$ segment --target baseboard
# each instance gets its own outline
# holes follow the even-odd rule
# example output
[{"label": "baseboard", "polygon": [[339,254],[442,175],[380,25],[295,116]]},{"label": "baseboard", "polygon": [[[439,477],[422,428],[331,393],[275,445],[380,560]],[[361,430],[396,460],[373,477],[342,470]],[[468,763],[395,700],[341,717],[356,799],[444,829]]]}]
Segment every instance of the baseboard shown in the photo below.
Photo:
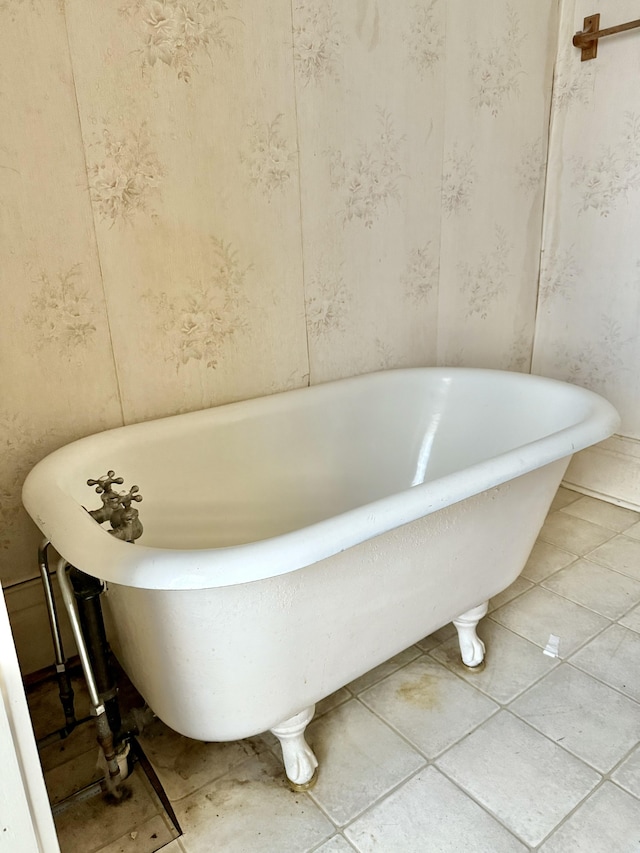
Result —
[{"label": "baseboard", "polygon": [[575,454],[567,470],[563,483],[566,487],[629,509],[640,511],[640,440],[616,435],[600,443]]},{"label": "baseboard", "polygon": [[[5,587],[3,591],[6,602],[21,672],[25,676],[54,665],[55,658],[43,588],[40,579],[36,578],[13,586]],[[66,612],[60,596],[55,578],[52,578],[59,623],[61,628],[65,656],[70,659],[77,654]]]}]

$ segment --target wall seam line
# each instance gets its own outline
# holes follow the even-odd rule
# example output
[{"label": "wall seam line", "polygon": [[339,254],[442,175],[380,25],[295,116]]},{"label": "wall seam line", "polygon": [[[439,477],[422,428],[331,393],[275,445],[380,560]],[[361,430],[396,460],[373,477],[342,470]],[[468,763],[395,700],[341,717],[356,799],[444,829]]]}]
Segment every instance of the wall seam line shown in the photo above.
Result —
[{"label": "wall seam line", "polygon": [[93,236],[103,298],[107,328],[119,406],[122,424],[126,424],[122,391],[115,351],[109,306],[105,284],[100,248],[97,232],[94,207],[91,200],[89,184],[88,165],[82,120],[80,112],[76,82],[76,76],[69,34],[69,29],[66,6],[63,6],[65,32],[73,90],[73,96],[76,109],[77,122],[80,138],[88,198]]},{"label": "wall seam line", "polygon": [[563,0],[557,0],[556,37],[555,53],[551,83],[547,129],[547,137],[543,189],[542,210],[540,224],[540,237],[538,259],[538,270],[535,307],[533,321],[533,335],[531,343],[531,349],[529,373],[533,370],[541,302],[541,293],[542,269],[545,244],[546,227],[549,210],[550,178],[550,158],[552,142],[554,137],[554,98],[556,89],[558,65],[561,47],[561,39],[563,11]]},{"label": "wall seam line", "polygon": [[449,25],[448,11],[445,4],[444,23],[444,29],[442,103],[442,139],[440,155],[440,182],[439,205],[438,266],[438,274],[436,300],[435,345],[435,364],[440,367],[443,363],[441,358],[440,347],[442,288],[442,263],[444,236],[444,219],[442,205],[442,187],[444,172],[444,163],[447,140],[447,100],[448,78],[448,45]]},{"label": "wall seam line", "polygon": [[304,310],[304,319],[307,362],[307,385],[312,385],[309,327],[307,313],[307,298],[306,285],[307,287],[305,256],[305,236],[302,194],[302,172],[300,142],[300,128],[298,108],[298,80],[296,72],[295,55],[294,14],[294,0],[290,1],[291,37],[291,57],[293,80],[293,97],[296,134],[296,149],[298,169],[298,195],[300,230],[301,266],[302,276],[302,290]]}]

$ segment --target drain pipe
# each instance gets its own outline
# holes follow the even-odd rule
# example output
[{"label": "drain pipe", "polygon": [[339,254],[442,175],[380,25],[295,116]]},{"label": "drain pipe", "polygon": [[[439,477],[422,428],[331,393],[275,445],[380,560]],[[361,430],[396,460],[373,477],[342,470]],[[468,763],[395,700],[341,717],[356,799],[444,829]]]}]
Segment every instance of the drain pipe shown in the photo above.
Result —
[{"label": "drain pipe", "polygon": [[122,797],[122,791],[118,787],[121,775],[115,751],[112,732],[107,715],[105,705],[100,697],[83,634],[72,589],[67,573],[68,562],[62,557],[58,562],[57,575],[64,603],[68,613],[74,638],[77,646],[86,682],[92,709],[92,714],[96,719],[97,738],[107,764],[109,775],[109,788],[112,794],[118,798]]},{"label": "drain pipe", "polygon": [[122,726],[117,696],[117,686],[109,660],[109,651],[100,599],[104,589],[103,583],[98,579],[72,566],[67,574],[73,590],[80,623],[100,700],[104,705],[111,730],[117,738]]},{"label": "drain pipe", "polygon": [[60,738],[65,738],[72,732],[78,723],[74,708],[74,694],[64,652],[56,605],[51,582],[48,561],[48,549],[50,542],[45,538],[38,549],[38,560],[54,649],[56,677],[58,682],[59,694],[65,717],[65,726],[57,733]]}]

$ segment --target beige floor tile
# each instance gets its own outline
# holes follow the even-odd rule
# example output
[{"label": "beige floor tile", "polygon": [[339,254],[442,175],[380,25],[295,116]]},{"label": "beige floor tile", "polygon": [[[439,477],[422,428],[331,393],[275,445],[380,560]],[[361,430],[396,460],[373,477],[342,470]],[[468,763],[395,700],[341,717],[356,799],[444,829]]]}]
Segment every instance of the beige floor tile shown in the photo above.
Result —
[{"label": "beige floor tile", "polygon": [[424,759],[387,726],[355,699],[340,706],[311,724],[308,729],[308,740],[320,761],[318,781],[311,795],[337,825],[344,825],[425,764]]},{"label": "beige floor tile", "polygon": [[[326,697],[316,704],[315,713],[315,717],[321,716],[341,704],[351,699],[353,695],[345,688],[340,688],[340,689]],[[266,733],[260,737],[266,740],[265,735],[270,733]]]},{"label": "beige floor tile", "polygon": [[558,661],[543,654],[539,647],[490,619],[483,619],[478,628],[478,634],[485,644],[486,648],[485,667],[479,671],[471,670],[462,664],[457,639],[453,638],[432,651],[430,655],[500,704],[505,704],[509,702],[557,665]]},{"label": "beige floor tile", "polygon": [[430,758],[440,753],[478,725],[497,710],[497,705],[436,661],[424,656],[360,695],[360,699]]},{"label": "beige floor tile", "polygon": [[403,786],[352,824],[345,833],[360,853],[409,853],[413,851],[436,851],[440,853],[518,853],[527,849],[485,811],[434,768],[430,767],[421,771]]},{"label": "beige floor tile", "polygon": [[137,829],[160,812],[160,805],[139,766],[124,783],[131,793],[130,797],[117,805],[110,805],[100,794],[89,799],[77,801],[55,816],[55,822],[61,853],[83,853],[108,844]]},{"label": "beige floor tile", "polygon": [[640,801],[626,793],[610,782],[606,783],[587,799],[573,815],[551,837],[540,849],[540,853],[610,853],[636,853],[640,848]]},{"label": "beige floor tile", "polygon": [[640,634],[618,625],[613,625],[571,657],[571,664],[599,679],[637,701],[640,699]]},{"label": "beige floor tile", "polygon": [[553,513],[548,516],[539,534],[539,539],[574,554],[581,556],[591,551],[615,535],[614,531],[581,519],[573,517],[561,510]]},{"label": "beige floor tile", "polygon": [[211,853],[217,851],[233,853],[303,853],[314,848],[334,834],[335,828],[306,794],[294,794],[285,785],[282,766],[271,753],[264,753],[237,766],[224,776],[176,804],[176,812],[184,833],[182,841],[189,853]]},{"label": "beige floor tile", "polygon": [[536,846],[554,829],[567,813],[579,803],[596,785],[600,778],[594,770],[506,711],[501,711],[436,761],[437,766],[487,808],[508,828],[529,845]]},{"label": "beige floor tile", "polygon": [[[171,842],[174,835],[160,815],[158,815],[137,827],[98,851],[98,853],[154,853],[162,848],[162,853],[169,853],[170,849],[166,846]],[[179,851],[177,843],[174,850]]]},{"label": "beige floor tile", "polygon": [[558,510],[583,497],[580,493],[573,491],[561,486],[558,490],[552,502],[550,511]]},{"label": "beige floor tile", "polygon": [[548,642],[551,634],[560,638],[559,649],[560,658],[565,658],[609,624],[608,620],[593,612],[547,590],[536,587],[495,611],[491,617],[498,622],[544,649]]},{"label": "beige floor tile", "polygon": [[[189,853],[181,840],[181,838],[177,838],[161,848],[161,853]],[[98,853],[103,853],[103,851],[98,851]]]},{"label": "beige floor tile", "polygon": [[532,582],[519,576],[512,584],[500,593],[493,597],[490,601],[488,611],[490,613],[507,602],[512,600],[533,586]]},{"label": "beige floor tile", "polygon": [[640,581],[631,578],[582,558],[542,582],[541,586],[590,609],[610,619],[616,619],[640,601]]},{"label": "beige floor tile", "polygon": [[427,652],[454,636],[456,635],[456,629],[452,623],[449,623],[440,629],[416,643],[416,646],[424,652]]},{"label": "beige floor tile", "polygon": [[384,678],[388,675],[404,666],[422,654],[422,651],[416,646],[412,646],[348,684],[347,687],[356,695]]},{"label": "beige floor tile", "polygon": [[640,581],[640,541],[628,537],[624,534],[620,534],[601,546],[593,550],[589,555],[589,559],[634,578]]},{"label": "beige floor tile", "polygon": [[618,620],[620,624],[637,632],[640,633],[640,605]]},{"label": "beige floor tile", "polygon": [[604,774],[611,770],[637,742],[640,735],[640,705],[568,664],[562,664],[510,705],[510,710],[550,738]]},{"label": "beige floor tile", "polygon": [[522,573],[521,577],[537,583],[576,560],[577,556],[539,539],[534,546],[528,561]]},{"label": "beige floor tile", "polygon": [[626,536],[636,539],[640,539],[640,521],[624,531]]},{"label": "beige floor tile", "polygon": [[636,797],[640,798],[640,742],[639,745],[612,775],[612,779],[619,785],[624,788]]},{"label": "beige floor tile", "polygon": [[562,511],[568,514],[619,532],[623,531],[640,521],[640,514],[631,510],[623,508],[607,502],[589,497],[581,497],[580,499],[565,507]]},{"label": "beige floor tile", "polygon": [[314,853],[353,853],[354,849],[342,836],[336,835],[316,850]]},{"label": "beige floor tile", "polygon": [[173,802],[190,794],[207,783],[226,774],[232,767],[245,761],[249,756],[259,753],[268,747],[260,737],[225,743],[206,743],[185,737],[175,732],[159,720],[155,720],[139,737],[140,744],[154,768],[169,799]]}]

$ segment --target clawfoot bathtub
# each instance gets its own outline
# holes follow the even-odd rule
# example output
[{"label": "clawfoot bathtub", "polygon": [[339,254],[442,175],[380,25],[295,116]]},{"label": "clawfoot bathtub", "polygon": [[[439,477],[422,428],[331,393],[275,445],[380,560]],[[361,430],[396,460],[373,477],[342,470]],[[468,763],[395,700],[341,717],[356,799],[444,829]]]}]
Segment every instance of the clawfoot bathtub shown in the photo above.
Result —
[{"label": "clawfoot bathtub", "polygon": [[[472,668],[481,665],[485,650],[475,631],[489,599],[507,587],[522,570],[572,453],[609,436],[619,423],[617,413],[605,400],[583,389],[535,376],[484,370],[424,368],[383,372],[122,428],[82,439],[52,454],[35,467],[24,485],[23,500],[30,515],[66,561],[107,583],[104,604],[112,648],[140,693],[163,722],[186,736],[207,741],[241,739],[270,729],[280,739],[287,776],[297,789],[311,785],[318,764],[303,735],[316,702],[453,619],[458,632],[463,661]],[[95,497],[85,483],[111,469],[140,486],[145,499],[139,511],[145,533],[135,545],[112,536],[84,510]]]}]

